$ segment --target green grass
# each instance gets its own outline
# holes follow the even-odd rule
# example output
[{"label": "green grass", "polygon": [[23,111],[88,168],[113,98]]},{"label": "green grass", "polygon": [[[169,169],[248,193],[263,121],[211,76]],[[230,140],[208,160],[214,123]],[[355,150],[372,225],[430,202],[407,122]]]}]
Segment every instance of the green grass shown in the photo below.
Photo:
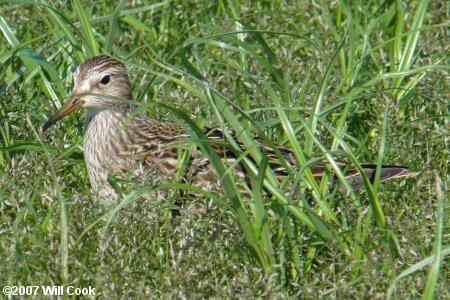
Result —
[{"label": "green grass", "polygon": [[[0,285],[55,285],[92,286],[106,298],[143,298],[150,297],[219,298],[289,297],[320,298],[450,298],[448,287],[448,166],[448,71],[448,5],[423,1],[410,2],[342,1],[331,5],[326,1],[299,2],[271,1],[242,4],[232,1],[194,3],[176,2],[101,4],[86,1],[42,2],[14,1],[0,3],[0,233]],[[71,92],[73,68],[86,58],[105,52],[123,61],[130,71],[135,99],[142,113],[157,119],[173,121],[185,127],[192,137],[192,145],[204,151],[222,180],[223,192],[200,192],[204,196],[185,200],[187,206],[200,202],[207,203],[207,214],[198,216],[183,208],[177,218],[170,217],[174,202],[180,197],[177,189],[196,189],[178,182],[164,184],[122,183],[124,198],[119,202],[107,206],[92,195],[82,156],[84,114],[73,114],[45,135],[38,129]],[[238,179],[212,150],[201,129],[208,124],[236,132],[248,151],[236,153],[249,174],[249,196],[241,195],[236,187]],[[413,178],[379,184],[379,179],[360,190],[351,190],[334,161],[343,159],[353,163],[404,164],[419,173]],[[289,170],[290,177],[280,184],[267,166],[267,156],[256,144],[256,137],[274,149],[276,144],[291,147],[302,168]],[[343,188],[330,188],[331,177],[316,183],[308,166],[320,159],[327,159]],[[165,193],[168,201],[156,201],[155,193]],[[190,154],[187,148],[179,154],[187,160]],[[269,190],[273,196],[264,196],[263,189]],[[229,136],[230,146],[238,149]]]}]

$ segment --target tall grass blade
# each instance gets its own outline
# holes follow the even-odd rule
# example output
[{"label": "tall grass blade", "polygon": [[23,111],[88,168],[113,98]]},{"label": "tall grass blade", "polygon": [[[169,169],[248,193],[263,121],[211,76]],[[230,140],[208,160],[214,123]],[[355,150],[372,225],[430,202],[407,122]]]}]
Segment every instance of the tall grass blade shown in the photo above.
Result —
[{"label": "tall grass blade", "polygon": [[380,137],[378,154],[377,165],[375,172],[375,178],[373,184],[373,189],[376,194],[380,180],[381,171],[383,163],[383,160],[386,142],[387,126],[388,128],[387,122],[388,124],[389,103],[386,103],[385,106],[386,106],[385,111],[383,117],[383,121],[381,133]]},{"label": "tall grass blade", "polygon": [[[428,0],[421,0],[416,10],[411,28],[407,37],[407,39],[403,49],[400,62],[398,66],[398,71],[405,71],[409,69],[411,65],[413,58],[420,34],[424,18],[427,10]],[[401,99],[405,92],[403,89],[399,89],[401,86],[406,76],[400,76],[395,80],[394,87],[396,89],[398,89],[396,94],[397,98],[397,101]]]},{"label": "tall grass blade", "polygon": [[435,292],[438,281],[441,265],[443,261],[444,256],[442,252],[444,231],[445,210],[444,207],[444,194],[442,186],[442,182],[437,172],[436,171],[434,175],[435,185],[435,189],[437,196],[437,210],[436,227],[434,239],[435,239],[433,250],[433,256],[434,260],[429,271],[426,285],[425,290],[422,296],[422,299],[427,300],[435,299]]},{"label": "tall grass blade", "polygon": [[80,21],[82,34],[84,43],[83,43],[86,48],[87,56],[90,57],[95,56],[100,54],[98,44],[94,34],[94,29],[91,22],[90,17],[83,7],[83,6],[79,0],[73,0],[73,4],[76,12]]},{"label": "tall grass blade", "polygon": [[[428,265],[434,263],[432,262],[436,262],[436,256],[432,255],[407,268],[407,269],[399,274],[395,279],[389,288],[388,288],[386,297],[388,300],[391,299],[396,287],[396,286],[401,279],[423,269]],[[446,246],[442,249],[441,253],[441,257],[442,255],[441,262],[446,256],[450,255],[450,246]]]},{"label": "tall grass blade", "polygon": [[[25,53],[27,52],[19,52],[25,54],[21,58],[29,73],[37,72],[42,80],[45,88],[44,91],[53,99],[58,99],[52,85],[40,68],[38,63],[33,59],[29,57],[31,52]],[[18,50],[21,46],[21,44],[17,37],[16,37],[4,18],[0,14],[0,29],[10,45]],[[55,74],[55,72],[52,68],[52,66],[47,64],[46,66],[50,72],[50,74]],[[58,82],[59,80],[55,81]]]},{"label": "tall grass blade", "polygon": [[114,39],[118,31],[119,25],[119,17],[123,7],[124,6],[126,1],[122,0],[116,7],[113,13],[112,17],[110,21],[110,26],[107,37],[106,38],[105,46],[105,50],[108,54],[112,52],[112,48],[114,41]]},{"label": "tall grass blade", "polygon": [[223,188],[228,199],[231,203],[232,210],[243,232],[250,247],[256,255],[257,259],[261,264],[266,274],[270,274],[273,272],[273,268],[258,240],[258,238],[254,230],[254,226],[249,217],[245,209],[237,187],[232,177],[227,171],[221,160],[212,147],[211,143],[203,132],[183,111],[165,105],[161,105],[177,114],[180,120],[184,122],[189,133],[192,139],[207,157],[209,161],[218,174],[218,176],[221,180],[221,185]]},{"label": "tall grass blade", "polygon": [[52,158],[50,153],[33,125],[29,115],[27,113],[26,118],[28,124],[31,128],[34,134],[36,139],[41,145],[45,152],[53,181],[54,186],[56,193],[56,197],[58,198],[60,207],[60,253],[61,275],[62,285],[67,285],[69,281],[69,277],[68,260],[69,256],[68,235],[68,220],[66,208],[66,202],[62,194],[61,188],[59,184]]},{"label": "tall grass blade", "polygon": [[84,60],[86,58],[84,53],[82,52],[82,48],[75,36],[73,32],[73,25],[70,20],[69,20],[61,13],[56,9],[49,5],[47,0],[40,0],[40,3],[42,3],[45,9],[49,14],[54,22],[62,31],[65,37],[71,44],[75,53],[80,61]]}]

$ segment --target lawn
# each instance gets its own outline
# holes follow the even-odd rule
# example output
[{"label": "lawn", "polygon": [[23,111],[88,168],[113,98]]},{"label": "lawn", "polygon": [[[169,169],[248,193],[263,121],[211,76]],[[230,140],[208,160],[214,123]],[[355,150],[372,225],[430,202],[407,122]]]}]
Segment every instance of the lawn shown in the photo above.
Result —
[{"label": "lawn", "polygon": [[[449,5],[443,1],[313,1],[164,1],[160,2],[140,1],[99,3],[91,1],[2,1],[0,12],[0,286],[59,286],[95,289],[96,298],[302,298],[449,299],[449,207],[448,195],[449,129]],[[43,134],[41,126],[71,93],[74,69],[86,58],[105,53],[122,61],[129,71],[135,101],[141,113],[155,119],[180,124],[193,136],[189,149],[180,150],[180,157],[189,157],[190,149],[201,148],[221,179],[221,189],[189,195],[185,191],[192,188],[176,179],[169,183],[111,180],[124,195],[119,202],[105,203],[92,192],[83,158],[84,112],[74,113]],[[200,130],[208,125],[235,132],[247,150],[237,157],[248,172],[247,193],[242,194],[237,187],[240,180],[210,149]],[[376,180],[359,189],[351,189],[339,169],[333,167],[335,160],[344,160],[358,167],[363,163],[407,165],[416,175],[382,183]],[[300,168],[288,168],[288,177],[280,183],[267,165],[267,154],[257,141],[275,150],[277,144],[292,149]],[[330,163],[321,181],[315,181],[309,168],[320,159]],[[189,208],[201,203],[207,212],[198,215]],[[231,147],[236,147],[231,136],[226,136]],[[165,201],[156,199],[163,192]]]}]

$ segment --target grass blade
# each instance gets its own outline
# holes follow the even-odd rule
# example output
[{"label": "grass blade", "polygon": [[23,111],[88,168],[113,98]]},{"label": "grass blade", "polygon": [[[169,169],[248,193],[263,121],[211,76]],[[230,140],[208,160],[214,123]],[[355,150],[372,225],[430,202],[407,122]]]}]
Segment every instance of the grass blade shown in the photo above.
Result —
[{"label": "grass blade", "polygon": [[80,21],[82,32],[84,44],[86,48],[87,56],[89,57],[101,54],[100,53],[99,49],[94,33],[94,29],[91,22],[88,14],[83,7],[83,6],[79,0],[74,0],[73,3],[76,12]]},{"label": "grass blade", "polygon": [[434,176],[435,184],[435,188],[437,196],[437,212],[435,238],[433,253],[433,257],[434,259],[428,275],[426,286],[425,290],[422,296],[422,299],[427,300],[435,299],[435,292],[439,276],[441,266],[444,257],[442,249],[443,245],[444,227],[445,212],[444,207],[444,193],[442,187],[442,182],[437,172],[435,172]]}]

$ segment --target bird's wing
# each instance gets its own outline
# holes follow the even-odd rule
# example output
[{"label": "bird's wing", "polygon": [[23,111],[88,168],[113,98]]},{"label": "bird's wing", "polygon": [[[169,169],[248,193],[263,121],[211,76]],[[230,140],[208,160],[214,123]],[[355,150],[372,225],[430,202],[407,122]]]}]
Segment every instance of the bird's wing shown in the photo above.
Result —
[{"label": "bird's wing", "polygon": [[[185,149],[191,138],[187,132],[181,126],[168,122],[163,122],[145,118],[135,118],[132,125],[140,130],[132,130],[133,155],[146,163],[157,167],[163,174],[171,174],[176,170],[180,153],[178,149]],[[260,148],[267,158],[269,166],[280,181],[289,176],[288,168],[299,169],[298,163],[291,149],[277,145],[275,149],[266,145],[261,140],[256,140]],[[216,153],[223,158],[228,165],[233,165],[238,157],[247,150],[245,146],[233,132],[228,133],[234,140],[238,148],[232,147],[225,136],[224,132],[220,129],[205,126],[204,132]],[[414,175],[404,166],[387,165],[382,167],[379,180],[384,181],[393,178]],[[193,169],[197,168],[202,172],[215,172],[204,155],[197,149],[190,149],[192,154],[188,163]],[[343,161],[336,161],[338,167],[343,170],[346,177],[353,186],[363,186],[363,181],[357,169]],[[328,163],[327,161],[319,161],[309,166],[314,177],[318,180],[322,177]],[[370,181],[374,181],[376,164],[360,164]],[[244,170],[240,164],[237,169],[239,177],[245,177],[245,174],[239,174]],[[332,170],[329,178],[334,178]]]}]

